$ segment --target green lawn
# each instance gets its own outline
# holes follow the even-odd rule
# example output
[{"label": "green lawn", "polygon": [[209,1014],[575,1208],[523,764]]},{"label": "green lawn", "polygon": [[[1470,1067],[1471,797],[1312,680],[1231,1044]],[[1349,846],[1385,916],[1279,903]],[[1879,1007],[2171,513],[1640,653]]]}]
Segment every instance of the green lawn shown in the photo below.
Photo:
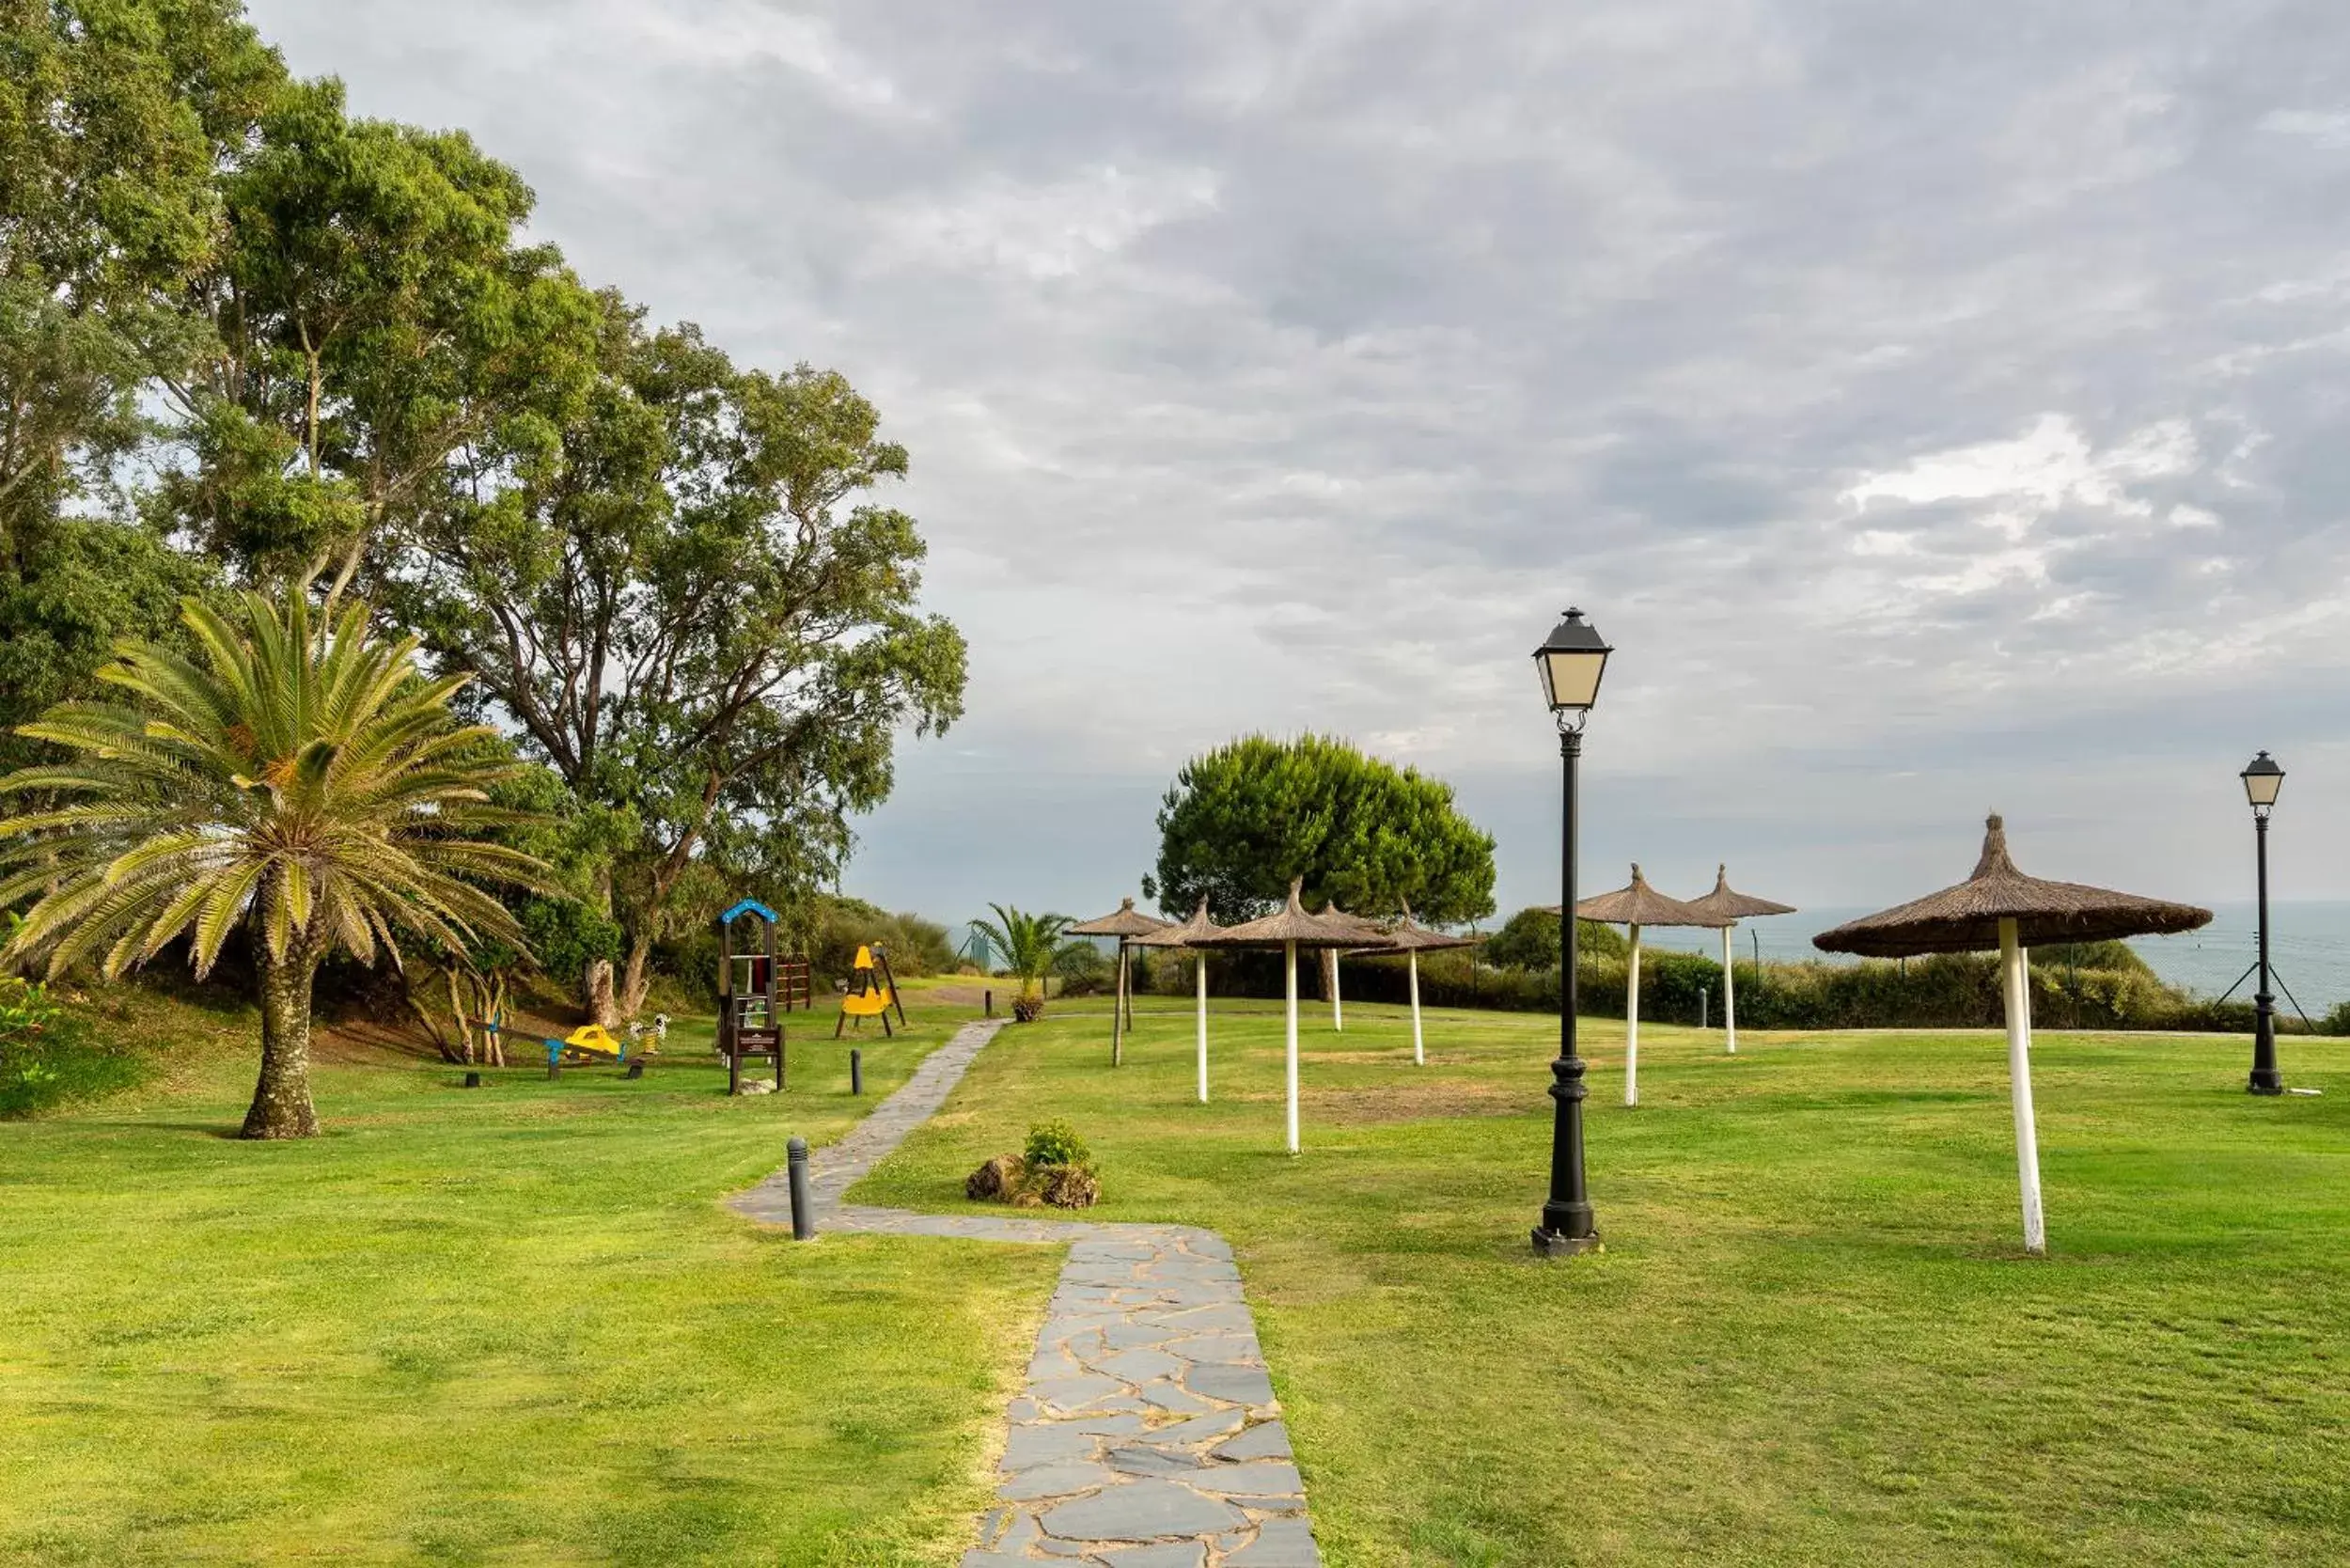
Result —
[{"label": "green lawn", "polygon": [[2288,1077],[2326,1096],[2255,1102],[2240,1090],[2249,1046],[2237,1039],[2042,1035],[2035,1055],[2051,1258],[2022,1257],[2002,1040],[1991,1034],[1745,1035],[1736,1059],[1693,1029],[1644,1030],[1641,1108],[1621,1106],[1621,1026],[1591,1025],[1590,1176],[1606,1252],[1573,1262],[1537,1262],[1525,1240],[1543,1196],[1555,1021],[1496,1014],[1431,1014],[1431,1061],[1416,1071],[1395,1010],[1351,1006],[1343,1037],[1308,1010],[1302,1158],[1280,1154],[1279,1015],[1263,1003],[1214,1020],[1214,1105],[1193,1103],[1190,1013],[1172,998],[1150,998],[1124,1069],[1106,1066],[1106,1016],[1058,1015],[1000,1035],[943,1114],[854,1193],[858,1200],[958,1210],[961,1176],[1047,1113],[1073,1119],[1103,1162],[1106,1217],[1202,1222],[1234,1241],[1332,1564],[2308,1563],[2350,1561],[2350,1054],[2335,1041],[2286,1041]]},{"label": "green lawn", "polygon": [[1059,1261],[1048,1250],[842,1235],[805,1247],[735,1219],[714,1201],[780,1164],[788,1134],[833,1138],[903,1077],[959,1017],[937,1009],[892,1043],[867,1030],[867,1100],[847,1096],[846,1048],[822,1041],[830,1017],[796,1030],[791,1093],[733,1102],[684,1028],[646,1080],[522,1067],[470,1093],[439,1066],[324,1066],[316,1086],[326,1136],[302,1144],[255,1145],[229,1140],[252,1087],[251,1023],[157,1002],[135,1027],[191,1037],[170,1079],[134,1098],[0,1130],[0,1562],[49,1565],[209,1562],[756,1564],[953,1563],[990,1489],[985,1464]]}]

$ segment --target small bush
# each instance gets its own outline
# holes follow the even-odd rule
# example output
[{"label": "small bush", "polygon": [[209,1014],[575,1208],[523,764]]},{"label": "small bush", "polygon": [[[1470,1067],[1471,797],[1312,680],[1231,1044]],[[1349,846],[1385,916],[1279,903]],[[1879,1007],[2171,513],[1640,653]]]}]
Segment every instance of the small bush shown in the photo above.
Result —
[{"label": "small bush", "polygon": [[69,1101],[94,1098],[133,1086],[145,1075],[145,1064],[128,1052],[102,1048],[84,1018],[60,1005],[45,985],[0,976],[0,1118],[24,1117]]},{"label": "small bush", "polygon": [[1098,1202],[1100,1192],[1099,1177],[1085,1143],[1066,1121],[1055,1121],[1037,1124],[1030,1129],[1025,1155],[1001,1155],[989,1159],[965,1180],[965,1196],[978,1200],[996,1200],[1019,1207],[1088,1208]]},{"label": "small bush", "polygon": [[[1483,963],[1500,968],[1556,971],[1560,962],[1561,923],[1558,914],[1529,906],[1513,915],[1483,947],[1481,954]],[[1577,946],[1582,958],[1624,958],[1629,950],[1626,938],[1610,926],[1590,919],[1578,922]]]},{"label": "small bush", "polygon": [[1091,1151],[1067,1121],[1054,1120],[1031,1125],[1024,1152],[1026,1164],[1030,1168],[1082,1165],[1090,1162]]},{"label": "small bush", "polygon": [[1045,1010],[1045,999],[1041,995],[1018,996],[1014,1000],[1011,1007],[1011,1019],[1016,1024],[1026,1024],[1034,1022],[1042,1016]]}]

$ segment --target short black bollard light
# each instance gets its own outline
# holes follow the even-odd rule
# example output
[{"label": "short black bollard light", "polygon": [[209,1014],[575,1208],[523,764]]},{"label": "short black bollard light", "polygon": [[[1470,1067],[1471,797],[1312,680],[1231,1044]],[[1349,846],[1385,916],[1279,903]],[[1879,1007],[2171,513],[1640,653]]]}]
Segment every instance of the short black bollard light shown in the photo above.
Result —
[{"label": "short black bollard light", "polygon": [[984,995],[985,1016],[991,1018],[995,1017],[995,1011],[992,988],[985,990]]},{"label": "short black bollard light", "polygon": [[463,1087],[467,1089],[478,1089],[482,1087],[482,1079],[479,1071],[468,1071],[465,1074]]},{"label": "short black bollard light", "polygon": [[805,1139],[795,1136],[788,1140],[788,1180],[792,1229],[795,1241],[812,1240],[816,1234],[812,1203],[808,1189],[808,1151]]},{"label": "short black bollard light", "polygon": [[862,1096],[862,1072],[861,1050],[854,1047],[850,1054],[850,1066],[853,1096]]},{"label": "short black bollard light", "polygon": [[644,1062],[639,1059],[628,1063],[624,1077],[629,1080],[640,1080],[644,1074]]}]

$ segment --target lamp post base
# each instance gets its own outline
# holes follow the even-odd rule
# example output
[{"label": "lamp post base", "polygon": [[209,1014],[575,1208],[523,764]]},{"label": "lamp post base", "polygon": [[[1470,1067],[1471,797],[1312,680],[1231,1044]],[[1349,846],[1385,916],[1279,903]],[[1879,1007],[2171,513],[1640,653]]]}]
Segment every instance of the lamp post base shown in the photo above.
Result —
[{"label": "lamp post base", "polygon": [[2264,1071],[2256,1068],[2249,1075],[2247,1086],[2248,1092],[2257,1095],[2278,1096],[2284,1092],[2280,1071],[2274,1069]]},{"label": "lamp post base", "polygon": [[1531,1231],[1532,1248],[1538,1255],[1550,1258],[1573,1256],[1598,1250],[1602,1245],[1596,1233],[1577,1236],[1559,1231],[1537,1228]]}]

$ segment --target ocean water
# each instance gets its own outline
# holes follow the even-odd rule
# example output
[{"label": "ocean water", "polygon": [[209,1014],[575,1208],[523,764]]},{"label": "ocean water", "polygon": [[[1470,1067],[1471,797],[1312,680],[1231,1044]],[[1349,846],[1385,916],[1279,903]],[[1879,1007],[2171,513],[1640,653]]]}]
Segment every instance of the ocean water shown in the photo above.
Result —
[{"label": "ocean water", "polygon": [[[2313,1019],[2350,998],[2350,902],[2272,902],[2270,914],[2272,971],[2280,981],[2279,1009],[2290,1011],[2287,991]],[[2214,921],[2200,931],[2172,936],[2136,938],[2129,943],[2162,980],[2213,996],[2225,991],[2255,962],[2257,927],[2254,904],[2214,904]],[[1752,958],[1758,945],[1764,960],[1850,962],[1840,955],[1824,954],[1810,945],[1813,934],[1872,911],[1856,907],[1824,909],[1744,921],[1735,932],[1738,957]],[[1643,945],[1719,955],[1719,936],[1713,930],[1650,928],[1643,931]],[[2248,980],[2234,994],[2248,999],[2253,986]]]}]

